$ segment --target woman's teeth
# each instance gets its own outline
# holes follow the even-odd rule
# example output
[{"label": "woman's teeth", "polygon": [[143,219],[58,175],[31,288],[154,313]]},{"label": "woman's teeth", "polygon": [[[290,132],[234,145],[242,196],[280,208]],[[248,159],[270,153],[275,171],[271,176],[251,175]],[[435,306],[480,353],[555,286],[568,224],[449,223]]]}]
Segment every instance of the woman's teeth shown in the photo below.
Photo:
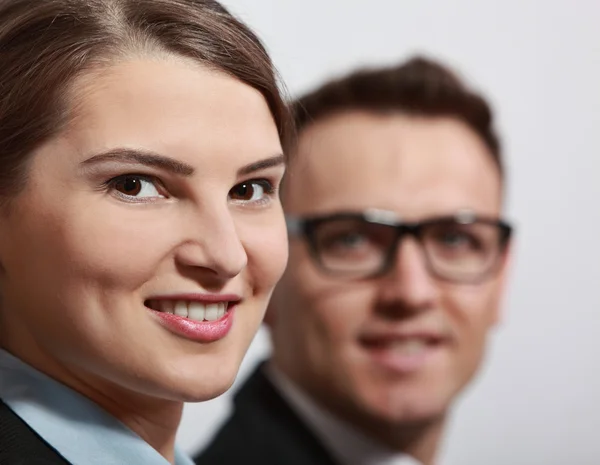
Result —
[{"label": "woman's teeth", "polygon": [[206,304],[195,301],[180,301],[158,300],[149,301],[147,306],[152,309],[160,312],[169,313],[182,317],[197,321],[215,321],[223,317],[226,311],[228,306],[227,302],[211,303]]}]

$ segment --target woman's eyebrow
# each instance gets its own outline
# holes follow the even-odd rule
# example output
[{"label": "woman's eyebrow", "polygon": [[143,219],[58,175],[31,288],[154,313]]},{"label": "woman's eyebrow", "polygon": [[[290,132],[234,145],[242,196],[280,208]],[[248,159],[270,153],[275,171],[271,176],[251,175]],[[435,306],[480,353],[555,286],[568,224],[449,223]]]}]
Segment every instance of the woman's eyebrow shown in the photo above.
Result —
[{"label": "woman's eyebrow", "polygon": [[84,166],[89,166],[107,162],[113,162],[136,163],[157,168],[160,168],[178,175],[189,177],[196,171],[192,166],[177,160],[150,151],[124,148],[116,148],[92,156],[81,163]]},{"label": "woman's eyebrow", "polygon": [[[158,167],[179,175],[190,176],[194,174],[195,170],[192,166],[172,158],[161,155],[154,152],[144,150],[123,148],[116,148],[92,156],[81,163],[84,166],[89,166],[107,162],[139,163],[147,166]],[[279,154],[241,167],[237,172],[238,176],[244,176],[265,169],[285,164],[285,158],[283,154]]]},{"label": "woman's eyebrow", "polygon": [[257,171],[285,164],[285,159],[284,155],[281,154],[271,157],[255,162],[249,164],[244,166],[238,170],[238,176],[245,176]]}]

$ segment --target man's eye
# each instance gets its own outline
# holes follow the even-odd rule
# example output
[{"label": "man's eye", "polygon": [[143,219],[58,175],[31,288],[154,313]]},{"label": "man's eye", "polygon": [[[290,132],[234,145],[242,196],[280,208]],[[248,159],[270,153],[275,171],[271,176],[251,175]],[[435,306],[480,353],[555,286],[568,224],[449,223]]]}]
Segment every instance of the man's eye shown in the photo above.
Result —
[{"label": "man's eye", "polygon": [[474,249],[479,247],[479,241],[475,238],[468,234],[460,232],[449,232],[439,236],[438,240],[441,244],[445,246],[454,249],[463,248],[467,248]]},{"label": "man's eye", "polygon": [[442,242],[446,243],[448,245],[455,245],[453,246],[464,244],[462,243],[468,242],[468,238],[463,234],[453,233],[447,233],[440,238]]},{"label": "man's eye", "polygon": [[366,245],[369,239],[362,234],[354,232],[349,232],[345,233],[338,233],[322,239],[322,246],[328,249],[347,250],[355,250]]},{"label": "man's eye", "polygon": [[340,245],[346,247],[350,248],[354,248],[361,245],[366,240],[364,236],[360,234],[356,233],[350,233],[337,237],[335,242]]}]

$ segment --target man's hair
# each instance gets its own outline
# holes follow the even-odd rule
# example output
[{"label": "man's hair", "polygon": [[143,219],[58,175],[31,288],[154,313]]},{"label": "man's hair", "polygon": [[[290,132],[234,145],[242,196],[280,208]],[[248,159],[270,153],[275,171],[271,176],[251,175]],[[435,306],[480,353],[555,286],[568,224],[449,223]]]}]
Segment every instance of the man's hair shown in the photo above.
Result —
[{"label": "man's hair", "polygon": [[414,116],[437,117],[452,117],[465,123],[482,139],[489,150],[501,174],[503,173],[500,142],[493,125],[493,115],[490,106],[484,97],[468,87],[453,71],[439,63],[427,58],[417,56],[397,66],[384,68],[362,69],[343,77],[328,82],[293,102],[293,108],[298,134],[311,123],[332,115],[347,111],[360,110],[378,113],[399,112]]}]

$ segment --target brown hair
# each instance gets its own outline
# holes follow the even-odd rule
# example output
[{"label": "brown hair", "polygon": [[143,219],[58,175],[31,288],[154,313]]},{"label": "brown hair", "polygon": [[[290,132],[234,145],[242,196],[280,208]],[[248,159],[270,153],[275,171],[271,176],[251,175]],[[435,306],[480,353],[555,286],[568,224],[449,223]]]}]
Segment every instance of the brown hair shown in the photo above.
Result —
[{"label": "brown hair", "polygon": [[267,52],[255,34],[216,1],[210,0],[3,0],[0,5],[0,161],[0,198],[5,198],[18,192],[26,179],[26,163],[31,153],[60,130],[68,120],[66,99],[71,83],[80,75],[103,66],[112,59],[138,52],[155,51],[191,58],[207,66],[228,74],[260,91],[269,105],[286,153],[293,128],[293,122],[279,89],[276,75]]},{"label": "brown hair", "polygon": [[441,116],[449,116],[465,122],[484,141],[501,173],[503,172],[500,142],[493,126],[493,115],[490,106],[483,97],[467,87],[450,69],[432,60],[421,57],[414,57],[402,64],[394,67],[373,69],[362,69],[342,78],[330,81],[319,88],[303,96],[294,102],[293,108],[298,131],[314,121],[339,112],[353,110],[363,110],[377,112],[397,111],[412,115],[436,117]]}]

